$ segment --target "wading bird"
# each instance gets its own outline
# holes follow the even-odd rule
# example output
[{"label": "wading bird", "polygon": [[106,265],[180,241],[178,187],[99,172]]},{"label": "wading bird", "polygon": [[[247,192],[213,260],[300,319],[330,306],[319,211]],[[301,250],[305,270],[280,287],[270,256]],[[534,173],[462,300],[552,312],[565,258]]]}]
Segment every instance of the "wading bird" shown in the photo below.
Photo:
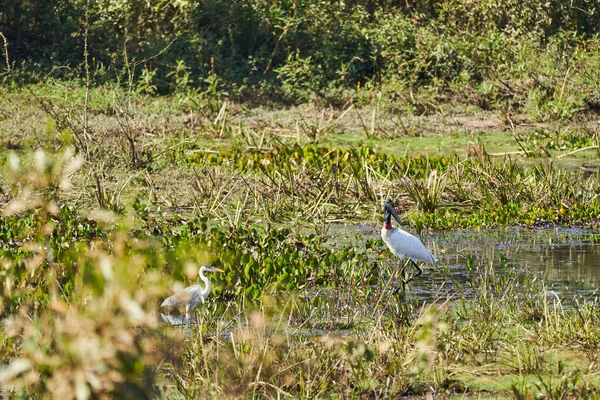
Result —
[{"label": "wading bird", "polygon": [[202,266],[199,270],[200,279],[205,283],[204,287],[198,284],[188,287],[169,297],[162,302],[161,307],[172,307],[185,305],[186,314],[186,318],[189,318],[189,312],[192,307],[204,302],[210,294],[211,290],[211,281],[205,276],[204,272],[224,272],[223,270],[209,266]]},{"label": "wading bird", "polygon": [[[422,273],[422,269],[417,265],[415,261],[420,261],[435,267],[436,261],[434,257],[431,253],[423,244],[420,239],[397,227],[393,227],[391,223],[392,215],[400,225],[400,220],[395,210],[394,205],[390,200],[386,200],[384,204],[384,225],[381,232],[382,238],[393,254],[400,258],[402,262],[402,268],[401,273],[404,285],[408,283],[414,278],[417,277]],[[405,257],[414,265],[418,271],[416,275],[412,276],[407,280],[405,280],[405,270],[406,266],[404,261]]]}]

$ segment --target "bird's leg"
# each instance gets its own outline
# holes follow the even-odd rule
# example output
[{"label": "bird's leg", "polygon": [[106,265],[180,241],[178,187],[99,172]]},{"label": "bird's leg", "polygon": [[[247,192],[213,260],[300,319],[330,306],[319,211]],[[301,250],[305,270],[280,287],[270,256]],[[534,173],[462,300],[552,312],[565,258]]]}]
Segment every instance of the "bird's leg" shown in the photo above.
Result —
[{"label": "bird's leg", "polygon": [[412,277],[413,278],[415,278],[421,275],[423,271],[413,260],[410,260],[411,262],[415,267],[418,271],[417,274]]},{"label": "bird's leg", "polygon": [[[407,284],[415,278],[422,274],[423,271],[422,270],[412,259],[409,259],[409,262],[416,268],[418,272],[407,280],[403,280],[403,284]],[[403,277],[404,279],[404,274]]]},{"label": "bird's leg", "polygon": [[406,263],[403,259],[403,262],[401,272],[401,277],[402,281],[404,281],[406,276]]},{"label": "bird's leg", "polygon": [[393,294],[394,296],[399,294],[401,292],[401,288],[403,293],[406,292],[406,285],[403,280],[402,283],[402,287],[398,287],[394,290]]},{"label": "bird's leg", "polygon": [[[406,270],[405,272],[406,267],[406,263],[405,260],[402,260],[401,277],[402,286],[402,290],[405,291],[405,276]],[[398,287],[394,290],[393,295],[397,295],[400,291],[400,287]]]}]

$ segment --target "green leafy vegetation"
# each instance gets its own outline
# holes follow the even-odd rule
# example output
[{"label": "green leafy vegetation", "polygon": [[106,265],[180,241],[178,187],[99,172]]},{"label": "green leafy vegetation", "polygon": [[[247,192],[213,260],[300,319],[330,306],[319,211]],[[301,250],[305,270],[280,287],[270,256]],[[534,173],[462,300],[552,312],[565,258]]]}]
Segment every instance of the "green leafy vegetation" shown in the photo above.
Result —
[{"label": "green leafy vegetation", "polygon": [[563,1],[541,3],[537,1],[476,2],[456,0],[416,2],[332,2],[311,0],[271,2],[255,1],[99,1],[62,0],[51,4],[36,0],[0,5],[0,27],[5,43],[5,80],[17,84],[54,78],[81,78],[88,84],[116,83],[133,91],[152,94],[175,93],[202,99],[228,98],[262,104],[298,104],[311,100],[339,107],[351,100],[358,104],[370,103],[375,96],[391,107],[419,114],[433,114],[450,101],[469,102],[485,110],[498,110],[507,121],[515,121],[520,112],[537,121],[573,119],[583,114],[597,111],[599,98],[597,65],[599,58],[597,38],[600,21],[598,6],[593,0]]},{"label": "green leafy vegetation", "polygon": [[[442,265],[422,275],[436,296],[428,298],[398,288],[398,260],[386,253],[377,237],[383,200],[392,198],[407,229],[423,234],[444,230],[553,226],[597,228],[600,223],[600,156],[597,117],[600,101],[599,7],[593,0],[540,1],[301,1],[25,0],[0,3],[0,398],[345,398],[417,396],[491,396],[524,398],[595,398],[600,397],[598,292],[563,296],[504,252],[476,257],[465,253],[458,265]],[[168,295],[197,281],[198,266],[210,263],[225,271],[213,279],[213,292],[188,325],[171,326],[159,306]],[[449,270],[463,267],[464,280],[453,282]]]},{"label": "green leafy vegetation", "polygon": [[[350,244],[328,242],[327,236],[298,232],[270,225],[233,226],[201,216],[192,218],[158,213],[137,200],[121,214],[100,209],[84,210],[63,203],[83,160],[66,151],[54,160],[39,150],[27,166],[13,154],[8,157],[15,192],[4,210],[2,240],[9,245],[2,252],[3,361],[7,364],[0,374],[5,390],[18,397],[28,395],[130,396],[152,398],[165,395],[192,398],[211,393],[215,396],[320,396],[367,395],[371,393],[419,394],[431,389],[439,393],[460,394],[470,390],[504,394],[586,396],[597,396],[599,383],[593,366],[598,349],[595,297],[575,298],[568,309],[526,273],[505,267],[506,258],[470,264],[466,291],[451,300],[442,297],[422,305],[401,301],[386,290],[394,277],[389,265],[395,261],[381,257],[374,239],[349,238]],[[191,334],[158,322],[158,306],[176,281],[194,280],[198,262],[218,264],[226,273],[215,282],[214,296],[197,311],[198,324],[185,329]],[[460,163],[472,176],[488,167],[506,177],[524,173],[518,166],[490,165],[474,161]],[[311,146],[265,153],[275,163],[274,155],[296,156],[333,152]],[[335,156],[312,158],[322,170],[334,159],[343,170],[344,151]],[[431,165],[456,167],[453,160],[414,165],[419,172]],[[429,186],[432,174],[421,173],[412,178]],[[356,153],[375,158],[375,153],[363,150]],[[225,152],[214,160],[229,162]],[[386,156],[386,165],[397,160]],[[423,216],[436,215],[425,210]]]}]

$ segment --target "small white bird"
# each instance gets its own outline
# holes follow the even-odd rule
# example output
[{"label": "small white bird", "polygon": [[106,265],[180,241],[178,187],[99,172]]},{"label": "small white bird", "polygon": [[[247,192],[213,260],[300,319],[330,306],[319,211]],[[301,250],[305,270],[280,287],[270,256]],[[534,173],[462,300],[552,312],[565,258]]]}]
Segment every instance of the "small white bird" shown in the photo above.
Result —
[{"label": "small white bird", "polygon": [[223,270],[209,266],[202,266],[199,270],[200,279],[205,283],[204,287],[198,284],[186,288],[169,297],[162,302],[161,307],[172,307],[185,305],[186,314],[186,318],[189,318],[189,312],[192,307],[204,302],[210,294],[211,290],[211,281],[203,274],[206,272],[224,272]]},{"label": "small white bird", "polygon": [[[422,273],[422,269],[417,265],[415,261],[420,261],[435,267],[436,265],[436,260],[429,250],[423,244],[420,239],[397,227],[392,227],[391,220],[392,215],[399,224],[400,220],[395,210],[394,205],[390,200],[386,200],[384,204],[384,225],[382,229],[381,234],[383,240],[391,251],[391,252],[402,260],[402,271],[403,283],[406,284]],[[405,256],[416,267],[418,271],[416,275],[412,276],[407,280],[404,279],[406,266],[404,262]]]}]

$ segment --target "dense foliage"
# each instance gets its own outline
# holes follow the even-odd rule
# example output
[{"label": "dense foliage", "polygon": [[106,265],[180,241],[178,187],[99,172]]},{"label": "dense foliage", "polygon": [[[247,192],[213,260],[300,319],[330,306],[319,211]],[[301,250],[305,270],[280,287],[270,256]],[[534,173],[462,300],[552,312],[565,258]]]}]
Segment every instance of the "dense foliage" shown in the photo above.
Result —
[{"label": "dense foliage", "polygon": [[[0,30],[6,39],[7,68],[24,80],[39,79],[39,73],[53,70],[53,76],[85,76],[87,66],[95,83],[115,80],[150,93],[189,90],[226,95],[234,98],[297,103],[313,99],[336,103],[356,96],[355,88],[385,87],[392,100],[398,97],[412,104],[419,103],[415,85],[426,85],[435,89],[428,96],[438,100],[443,93],[470,99],[484,108],[528,107],[542,116],[565,118],[578,111],[598,108],[600,96],[595,69],[599,56],[596,40],[600,24],[600,8],[594,0],[528,1],[470,1],[466,0],[392,1],[385,2],[304,0],[296,1],[232,0],[186,1],[63,0],[52,2],[28,0],[4,2],[0,7]],[[417,112],[427,111],[414,104]],[[554,86],[567,80],[561,89]],[[585,85],[586,92],[577,93]]]},{"label": "dense foliage", "polygon": [[[19,398],[340,398],[486,394],[524,398],[598,398],[600,383],[597,367],[600,331],[597,291],[565,297],[524,265],[511,264],[510,243],[497,244],[491,254],[460,249],[456,256],[433,246],[439,265],[418,279],[437,296],[430,300],[400,284],[398,262],[378,240],[382,200],[393,199],[408,231],[427,237],[427,230],[550,225],[596,227],[600,226],[600,138],[593,114],[600,110],[600,7],[596,0],[383,0],[281,0],[11,0],[0,2],[0,149],[0,215],[0,396]],[[220,266],[222,274],[213,274],[213,292],[191,320],[163,316],[162,299],[197,281],[199,264]],[[449,271],[459,269],[466,279],[456,282]],[[505,142],[492,152],[486,145],[495,142]],[[576,286],[591,278],[577,275]]]}]

